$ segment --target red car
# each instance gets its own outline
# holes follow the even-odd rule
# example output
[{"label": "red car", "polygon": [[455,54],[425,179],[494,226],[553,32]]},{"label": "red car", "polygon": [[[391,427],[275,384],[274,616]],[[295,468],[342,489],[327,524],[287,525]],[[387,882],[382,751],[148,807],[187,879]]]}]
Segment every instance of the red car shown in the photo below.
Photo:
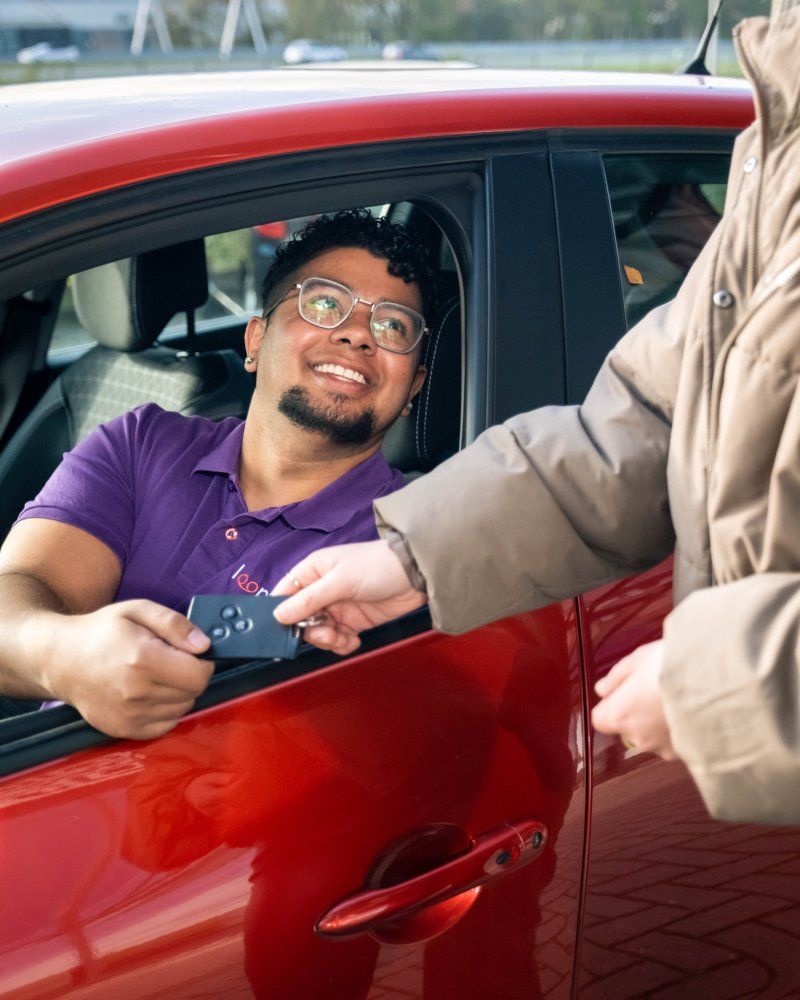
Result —
[{"label": "red car", "polygon": [[[464,1000],[787,997],[800,996],[800,833],[711,822],[681,764],[667,764],[592,733],[588,720],[594,681],[636,645],[656,637],[671,600],[669,564],[639,577],[454,638],[435,633],[425,612],[370,633],[360,654],[343,659],[309,649],[293,662],[254,662],[219,671],[192,713],[169,735],[149,743],[113,741],[88,727],[69,706],[47,709],[6,699],[0,729],[0,885],[0,995],[5,998],[259,997],[274,1000]],[[674,293],[721,212],[732,140],[754,113],[746,84],[711,79],[437,69],[405,73],[339,69],[71,82],[3,88],[0,223],[0,510],[4,532],[68,448],[101,421],[150,398],[185,412],[242,413],[248,402],[239,371],[246,312],[252,308],[253,228],[357,205],[403,220],[434,247],[450,298],[428,347],[429,379],[411,440],[399,433],[386,448],[408,475],[424,472],[491,424],[523,409],[580,401],[607,350],[639,316]],[[132,354],[96,338],[140,307],[160,309],[158,344]],[[207,271],[208,304],[196,314],[172,265],[188,255]],[[93,324],[78,319],[72,298],[85,294],[86,274],[94,275]],[[134,304],[122,274],[161,274]]]}]

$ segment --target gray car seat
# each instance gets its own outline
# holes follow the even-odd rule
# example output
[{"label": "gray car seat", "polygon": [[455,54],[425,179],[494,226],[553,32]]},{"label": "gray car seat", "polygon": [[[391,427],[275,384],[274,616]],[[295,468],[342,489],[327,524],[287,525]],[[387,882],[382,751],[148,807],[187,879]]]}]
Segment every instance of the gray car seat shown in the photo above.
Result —
[{"label": "gray car seat", "polygon": [[197,240],[153,251],[131,259],[114,262],[74,276],[73,295],[78,319],[98,344],[57,377],[16,432],[0,457],[0,539],[5,536],[25,502],[35,497],[64,454],[97,426],[145,402],[154,402],[169,410],[218,418],[228,415],[245,416],[253,386],[252,377],[244,371],[241,358],[233,349],[193,354],[153,344],[169,321],[179,312],[187,312],[189,331],[193,333],[193,313],[207,298],[208,283],[203,240]]},{"label": "gray car seat", "polygon": [[462,347],[460,298],[458,294],[450,296],[439,310],[437,318],[425,340],[421,363],[427,367],[426,381],[416,399],[411,415],[399,418],[389,431],[383,443],[383,451],[389,465],[404,472],[409,479],[427,471],[458,450],[460,436],[461,402]]}]

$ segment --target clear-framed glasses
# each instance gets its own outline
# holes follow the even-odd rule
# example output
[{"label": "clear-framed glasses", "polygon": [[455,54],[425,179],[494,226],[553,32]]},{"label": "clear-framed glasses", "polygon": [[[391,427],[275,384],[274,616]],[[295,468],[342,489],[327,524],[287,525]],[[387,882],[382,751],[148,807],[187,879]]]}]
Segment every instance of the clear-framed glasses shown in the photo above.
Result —
[{"label": "clear-framed glasses", "polygon": [[358,302],[370,306],[370,329],[377,346],[392,353],[405,354],[411,352],[428,330],[423,316],[414,310],[401,304],[386,301],[372,302],[359,298],[346,286],[331,279],[310,277],[297,284],[278,302],[264,313],[266,319],[285,299],[296,292],[299,315],[308,322],[323,329],[335,329],[346,321]]}]

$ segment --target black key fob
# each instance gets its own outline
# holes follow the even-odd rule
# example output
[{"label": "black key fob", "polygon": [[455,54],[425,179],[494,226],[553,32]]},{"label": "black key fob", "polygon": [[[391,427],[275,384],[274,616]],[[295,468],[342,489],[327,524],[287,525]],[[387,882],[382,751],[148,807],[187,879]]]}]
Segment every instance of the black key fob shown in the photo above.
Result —
[{"label": "black key fob", "polygon": [[292,659],[296,657],[301,643],[301,630],[296,626],[285,626],[276,621],[272,610],[286,598],[252,594],[230,595],[206,595],[194,595],[189,606],[187,617],[211,639],[211,647],[200,657],[213,660]]}]

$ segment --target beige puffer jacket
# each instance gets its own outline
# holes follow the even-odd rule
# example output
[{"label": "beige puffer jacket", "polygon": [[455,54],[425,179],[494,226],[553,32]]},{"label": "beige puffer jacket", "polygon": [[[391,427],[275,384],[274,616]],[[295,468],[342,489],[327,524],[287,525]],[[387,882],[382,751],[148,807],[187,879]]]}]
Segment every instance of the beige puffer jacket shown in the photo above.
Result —
[{"label": "beige puffer jacket", "polygon": [[736,141],[724,218],[694,266],[674,302],[648,315],[609,355],[582,407],[547,407],[490,429],[466,450],[416,483],[376,504],[380,528],[402,534],[427,584],[434,624],[445,632],[460,632],[497,618],[555,601],[655,564],[675,546],[675,609],[666,621],[662,689],[676,749],[689,767],[712,813],[720,818],[800,823],[800,398],[800,68],[800,8],[774,18],[745,20],[735,31],[740,60],[756,91],[757,123]]}]

